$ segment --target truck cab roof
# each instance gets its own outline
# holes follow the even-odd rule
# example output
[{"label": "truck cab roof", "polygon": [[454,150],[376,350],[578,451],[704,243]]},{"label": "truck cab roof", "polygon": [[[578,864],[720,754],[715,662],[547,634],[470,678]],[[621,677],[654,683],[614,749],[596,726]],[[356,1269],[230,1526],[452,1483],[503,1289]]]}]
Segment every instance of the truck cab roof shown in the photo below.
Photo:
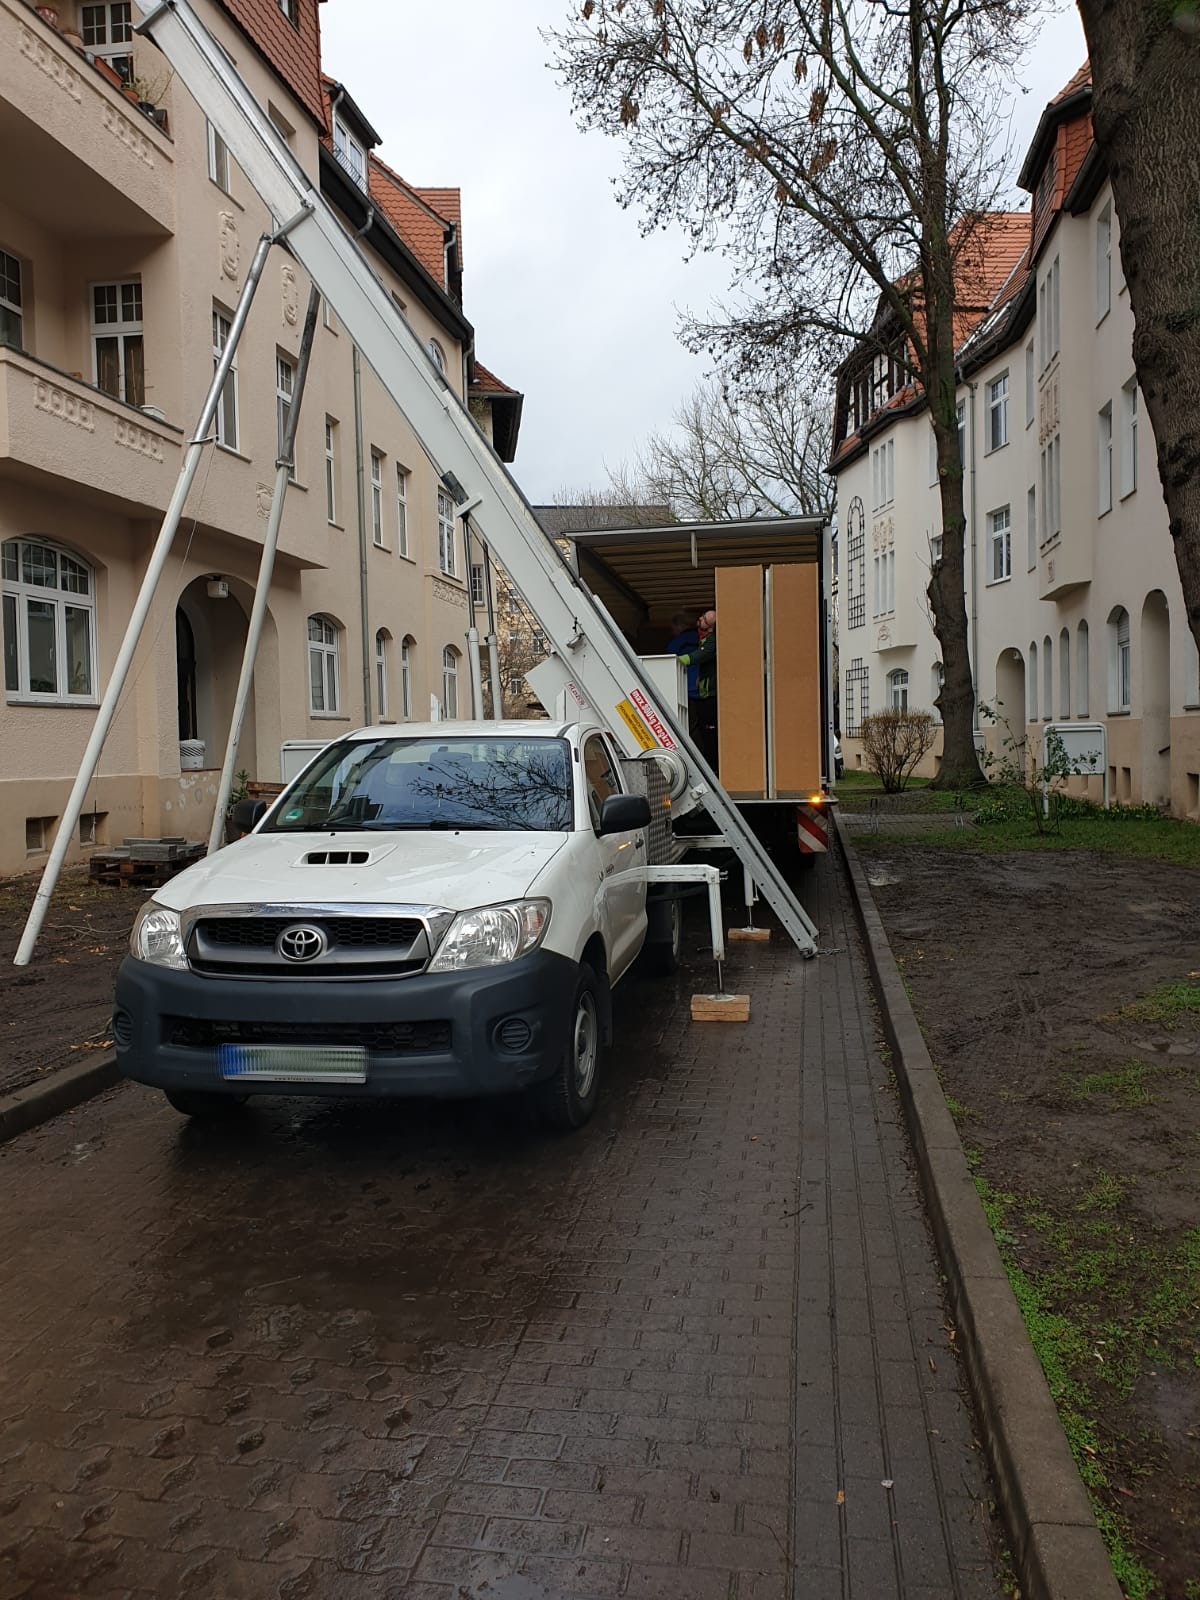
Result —
[{"label": "truck cab roof", "polygon": [[373,740],[389,738],[482,738],[497,739],[560,738],[568,736],[581,725],[540,718],[496,721],[486,720],[465,720],[393,723],[361,727],[341,736],[351,740]]}]

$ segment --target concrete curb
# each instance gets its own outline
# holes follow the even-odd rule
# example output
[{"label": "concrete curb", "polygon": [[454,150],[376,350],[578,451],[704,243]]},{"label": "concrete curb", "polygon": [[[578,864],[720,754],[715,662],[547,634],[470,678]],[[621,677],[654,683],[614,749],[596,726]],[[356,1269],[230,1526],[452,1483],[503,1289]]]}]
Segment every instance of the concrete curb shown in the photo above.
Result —
[{"label": "concrete curb", "polygon": [[0,1097],[0,1144],[60,1113],[102,1092],[120,1080],[114,1053],[110,1052],[97,1058],[74,1063],[11,1095]]},{"label": "concrete curb", "polygon": [[894,959],[861,864],[835,812],[835,822],[906,1117],[979,1420],[1023,1595],[1033,1600],[1121,1600],[1121,1594],[1051,1396],[970,1174],[962,1145]]}]

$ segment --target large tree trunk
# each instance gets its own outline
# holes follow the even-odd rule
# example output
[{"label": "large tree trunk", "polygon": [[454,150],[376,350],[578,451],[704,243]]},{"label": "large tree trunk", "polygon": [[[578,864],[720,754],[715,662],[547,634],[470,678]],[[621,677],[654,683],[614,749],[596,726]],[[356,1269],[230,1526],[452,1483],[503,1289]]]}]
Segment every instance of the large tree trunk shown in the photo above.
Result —
[{"label": "large tree trunk", "polygon": [[1156,442],[1158,466],[1190,629],[1200,648],[1200,33],[1195,8],[1175,0],[1079,0],[1093,73],[1093,118],[1096,140],[1109,170],[1120,229],[1121,258],[1135,323],[1134,365]]}]

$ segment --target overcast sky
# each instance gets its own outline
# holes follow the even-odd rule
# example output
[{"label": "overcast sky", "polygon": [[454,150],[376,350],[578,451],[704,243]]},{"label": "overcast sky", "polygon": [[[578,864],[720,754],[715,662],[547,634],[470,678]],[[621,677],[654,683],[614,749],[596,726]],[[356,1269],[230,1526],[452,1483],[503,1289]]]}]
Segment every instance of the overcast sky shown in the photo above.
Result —
[{"label": "overcast sky", "polygon": [[[331,0],[321,7],[325,71],[345,83],[383,139],[379,153],[411,183],[459,188],[463,204],[464,308],[475,328],[479,360],[526,397],[514,473],[535,504],[606,484],[609,470],[631,461],[646,434],[669,426],[675,409],[705,373],[705,360],[686,351],[675,337],[681,311],[707,311],[728,287],[728,264],[713,256],[686,262],[683,236],[661,232],[643,239],[634,214],[619,209],[611,185],[620,168],[620,141],[576,130],[565,91],[556,85],[538,28],[561,23],[566,0],[443,0],[433,5],[380,0]],[[1043,108],[1086,59],[1081,28],[1073,5],[1048,20],[1027,65],[1012,113],[1016,148],[1022,156]]]}]

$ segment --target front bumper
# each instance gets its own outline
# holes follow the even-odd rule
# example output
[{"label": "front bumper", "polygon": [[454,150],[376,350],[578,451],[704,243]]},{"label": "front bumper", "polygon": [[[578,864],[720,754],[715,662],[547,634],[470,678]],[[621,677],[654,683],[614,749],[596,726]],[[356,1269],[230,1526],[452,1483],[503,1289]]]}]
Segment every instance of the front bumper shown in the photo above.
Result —
[{"label": "front bumper", "polygon": [[[217,978],[163,968],[126,956],[118,973],[114,1025],[118,1067],[125,1076],[166,1090],[354,1096],[470,1097],[515,1091],[552,1073],[562,1060],[577,980],[576,963],[554,952],[536,951],[506,966],[390,980],[332,981]],[[364,1045],[367,1049],[366,1083],[225,1080],[220,1069],[219,1048],[227,1042]]]}]

